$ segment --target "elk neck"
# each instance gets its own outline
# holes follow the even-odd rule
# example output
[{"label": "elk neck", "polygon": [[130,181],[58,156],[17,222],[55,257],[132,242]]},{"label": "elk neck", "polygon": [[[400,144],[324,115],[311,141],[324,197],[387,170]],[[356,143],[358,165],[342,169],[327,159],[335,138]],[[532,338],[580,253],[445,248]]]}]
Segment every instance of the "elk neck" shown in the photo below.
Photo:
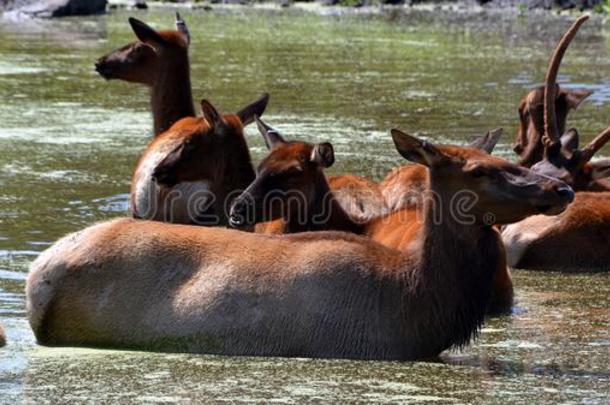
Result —
[{"label": "elk neck", "polygon": [[452,215],[451,202],[457,190],[447,186],[435,169],[430,169],[429,192],[435,198],[426,198],[423,229],[418,242],[405,255],[413,255],[414,265],[404,269],[399,275],[404,281],[402,310],[404,323],[403,332],[419,343],[419,350],[423,352],[437,353],[449,347],[466,345],[483,321],[490,297],[492,277],[502,256],[501,242],[498,234],[493,228],[474,224],[467,224]]},{"label": "elk neck", "polygon": [[194,117],[195,113],[193,103],[190,76],[188,56],[185,56],[186,61],[181,63],[171,62],[166,62],[167,66],[161,69],[159,74],[151,89],[151,105],[154,123],[154,132],[155,136],[164,132],[170,128],[175,122],[185,117]]},{"label": "elk neck", "polygon": [[358,234],[362,233],[364,229],[363,225],[353,220],[339,204],[330,188],[325,176],[323,174],[316,177],[314,185],[313,198],[305,204],[306,212],[303,212],[300,207],[296,210],[290,210],[290,216],[284,219],[286,223],[285,230],[286,233],[291,233],[312,231],[329,230],[345,231]]}]

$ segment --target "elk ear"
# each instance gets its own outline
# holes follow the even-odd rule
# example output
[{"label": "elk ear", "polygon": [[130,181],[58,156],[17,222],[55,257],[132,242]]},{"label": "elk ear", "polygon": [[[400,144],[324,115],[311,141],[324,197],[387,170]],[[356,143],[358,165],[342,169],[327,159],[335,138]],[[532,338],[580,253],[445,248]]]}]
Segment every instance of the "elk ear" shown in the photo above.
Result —
[{"label": "elk ear", "polygon": [[503,134],[503,128],[498,128],[490,131],[485,135],[478,138],[469,145],[469,147],[479,149],[491,154],[493,150],[500,138]]},{"label": "elk ear", "polygon": [[191,40],[189,31],[185,21],[184,21],[179,13],[180,12],[176,12],[176,30],[181,33],[184,37],[188,46],[189,45]]},{"label": "elk ear", "polygon": [[323,142],[315,145],[312,151],[310,159],[313,162],[320,165],[325,168],[332,166],[335,160],[334,154],[334,150],[332,144],[327,142]]},{"label": "elk ear", "polygon": [[404,158],[413,162],[425,165],[429,167],[435,166],[440,164],[448,159],[437,147],[430,143],[407,134],[397,129],[392,129],[391,133],[395,146],[398,151]]},{"label": "elk ear", "polygon": [[287,143],[278,131],[274,129],[263,121],[257,116],[255,114],[254,118],[257,124],[257,128],[263,137],[266,145],[269,150],[273,149],[276,145],[283,144]]},{"label": "elk ear", "polygon": [[263,95],[253,102],[241,109],[237,114],[241,121],[243,126],[245,126],[253,122],[254,122],[255,116],[261,117],[264,112],[269,101],[270,95],[267,93],[263,93]]},{"label": "elk ear", "polygon": [[571,152],[577,150],[579,146],[579,135],[576,129],[572,128],[567,131],[561,136],[560,140],[563,148]]},{"label": "elk ear", "polygon": [[591,162],[587,165],[590,167],[593,180],[597,180],[606,178],[610,176],[610,159],[606,158],[607,159],[603,159],[593,162]]},{"label": "elk ear", "polygon": [[208,123],[211,127],[213,129],[218,126],[222,125],[224,122],[223,118],[213,105],[207,100],[203,99],[201,102],[202,113],[204,118]]},{"label": "elk ear", "polygon": [[593,90],[583,89],[577,89],[575,90],[562,90],[561,94],[564,98],[569,108],[573,109],[577,109],[581,103],[593,93]]},{"label": "elk ear", "polygon": [[129,22],[136,36],[140,41],[145,42],[151,41],[160,44],[165,44],[165,39],[155,30],[148,25],[141,21],[130,16]]}]

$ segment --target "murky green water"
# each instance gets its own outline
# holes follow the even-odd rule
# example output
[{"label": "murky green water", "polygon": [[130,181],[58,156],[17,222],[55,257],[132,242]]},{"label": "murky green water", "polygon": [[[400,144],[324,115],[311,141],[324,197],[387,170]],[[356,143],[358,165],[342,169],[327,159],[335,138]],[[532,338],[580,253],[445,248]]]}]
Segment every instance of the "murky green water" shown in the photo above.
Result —
[{"label": "murky green water", "polygon": [[[38,253],[63,234],[125,213],[130,176],[137,156],[150,138],[151,126],[146,89],[102,80],[92,69],[95,58],[132,39],[124,12],[103,17],[0,26],[0,300],[0,321],[7,329],[9,346],[0,350],[0,402],[89,402],[196,402],[211,398],[222,400],[292,401],[296,400],[490,402],[610,402],[610,277],[606,275],[565,275],[515,271],[517,302],[513,316],[489,321],[474,345],[460,352],[445,353],[439,363],[364,362],[198,356],[70,349],[50,349],[36,346],[25,319],[23,289],[28,266]],[[352,171],[380,179],[390,167],[401,163],[386,132],[396,126],[435,139],[464,142],[492,127],[503,126],[508,132],[497,153],[511,157],[510,145],[517,123],[516,106],[527,88],[541,81],[550,50],[565,26],[554,17],[444,16],[387,14],[382,16],[339,16],[245,10],[185,14],[193,37],[192,64],[195,98],[209,98],[224,111],[232,111],[265,90],[273,95],[266,119],[295,138],[333,141],[338,157],[335,172]],[[571,119],[588,139],[610,122],[610,29],[594,19],[580,33],[564,62],[560,80],[596,89],[595,95]],[[150,12],[138,16],[161,27],[172,26],[171,12]],[[248,138],[256,159],[263,153],[263,142],[252,128]]]}]

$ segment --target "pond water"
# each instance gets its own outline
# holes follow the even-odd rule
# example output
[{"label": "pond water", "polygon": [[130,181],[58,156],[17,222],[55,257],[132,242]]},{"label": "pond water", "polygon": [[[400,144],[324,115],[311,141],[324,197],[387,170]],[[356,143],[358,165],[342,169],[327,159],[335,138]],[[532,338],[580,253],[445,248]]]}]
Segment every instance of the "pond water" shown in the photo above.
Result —
[{"label": "pond water", "polygon": [[[152,11],[145,13],[116,12],[107,16],[0,25],[0,294],[0,322],[7,330],[9,345],[0,351],[0,403],[44,403],[60,397],[65,402],[199,402],[207,398],[236,401],[314,401],[318,400],[416,402],[610,402],[610,277],[606,274],[578,275],[515,270],[516,302],[513,315],[488,321],[476,342],[463,350],[444,353],[439,361],[415,363],[224,357],[37,347],[25,317],[24,284],[29,265],[40,252],[64,234],[99,221],[125,214],[131,174],[138,155],[152,136],[146,88],[103,80],[92,70],[95,58],[133,39],[126,17],[133,14],[161,28],[173,26],[171,11]],[[331,173],[354,172],[379,180],[390,168],[403,163],[393,147],[387,130],[396,127],[436,140],[464,143],[494,127],[504,127],[507,132],[496,153],[512,159],[511,144],[517,125],[517,104],[523,93],[542,80],[549,52],[567,25],[561,17],[544,15],[480,14],[476,15],[387,12],[374,15],[239,9],[184,13],[193,38],[191,49],[194,98],[209,98],[223,111],[232,112],[265,90],[273,94],[266,119],[292,138],[333,141],[338,159]],[[588,140],[610,122],[610,29],[596,18],[585,25],[565,57],[559,82],[595,89],[595,93],[570,119]],[[264,143],[253,127],[248,129],[248,140],[256,161],[264,152]]]}]

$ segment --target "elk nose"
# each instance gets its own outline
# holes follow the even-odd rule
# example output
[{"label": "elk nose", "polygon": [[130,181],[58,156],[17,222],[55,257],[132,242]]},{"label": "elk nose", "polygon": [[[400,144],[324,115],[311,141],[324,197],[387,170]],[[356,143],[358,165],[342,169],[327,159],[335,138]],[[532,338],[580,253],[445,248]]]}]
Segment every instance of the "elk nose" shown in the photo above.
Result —
[{"label": "elk nose", "polygon": [[247,224],[247,205],[244,200],[236,199],[231,206],[230,210],[229,221],[230,225],[237,228],[242,227]]},{"label": "elk nose", "polygon": [[556,186],[555,191],[560,198],[569,202],[569,203],[573,202],[574,198],[575,198],[575,194],[572,188],[566,185]]}]

